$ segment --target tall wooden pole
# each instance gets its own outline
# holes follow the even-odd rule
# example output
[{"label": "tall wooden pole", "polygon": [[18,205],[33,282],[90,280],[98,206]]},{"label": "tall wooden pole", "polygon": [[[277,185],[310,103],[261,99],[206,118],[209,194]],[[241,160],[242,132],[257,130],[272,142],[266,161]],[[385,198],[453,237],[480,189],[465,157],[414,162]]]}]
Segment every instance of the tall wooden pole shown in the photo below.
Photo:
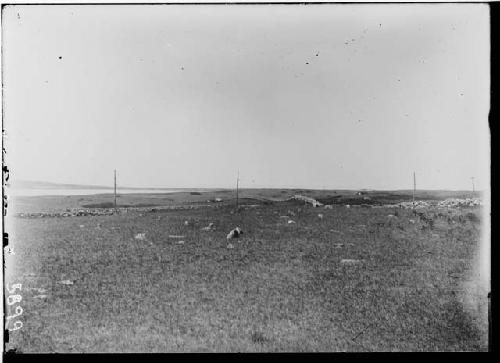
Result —
[{"label": "tall wooden pole", "polygon": [[117,208],[116,195],[116,168],[114,171],[114,204],[115,212]]},{"label": "tall wooden pole", "polygon": [[416,184],[416,179],[415,172],[413,172],[413,180],[414,182],[412,203],[413,203],[413,208],[415,208],[415,200]]},{"label": "tall wooden pole", "polygon": [[475,192],[474,177],[471,177],[472,183],[472,188],[473,194]]},{"label": "tall wooden pole", "polygon": [[236,193],[236,205],[238,211],[239,208],[239,169],[238,172],[237,178]]}]

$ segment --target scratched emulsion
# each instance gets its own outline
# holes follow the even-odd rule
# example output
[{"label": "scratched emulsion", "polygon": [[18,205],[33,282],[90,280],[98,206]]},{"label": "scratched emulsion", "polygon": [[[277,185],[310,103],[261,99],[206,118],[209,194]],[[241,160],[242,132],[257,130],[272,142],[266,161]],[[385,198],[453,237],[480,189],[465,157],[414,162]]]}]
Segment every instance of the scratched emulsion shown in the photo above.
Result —
[{"label": "scratched emulsion", "polygon": [[464,309],[474,322],[481,334],[481,338],[484,345],[488,346],[492,342],[488,342],[488,333],[491,328],[489,318],[489,309],[488,304],[490,303],[488,295],[491,291],[491,212],[490,193],[485,193],[485,202],[482,209],[481,233],[480,240],[474,253],[472,263],[472,267],[469,272],[467,278],[463,283],[461,293],[459,296],[463,304]]}]

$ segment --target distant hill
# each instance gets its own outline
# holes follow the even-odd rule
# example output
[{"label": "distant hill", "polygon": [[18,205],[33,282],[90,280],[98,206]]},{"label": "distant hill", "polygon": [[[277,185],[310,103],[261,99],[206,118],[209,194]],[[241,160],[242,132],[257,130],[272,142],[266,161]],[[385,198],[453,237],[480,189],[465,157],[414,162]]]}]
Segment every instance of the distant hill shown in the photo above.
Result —
[{"label": "distant hill", "polygon": [[[10,188],[15,189],[22,189],[27,190],[31,189],[42,190],[76,190],[74,189],[83,190],[81,189],[90,190],[112,190],[115,188],[112,186],[89,185],[81,184],[69,184],[48,182],[40,181],[18,180],[14,180],[9,183]],[[154,187],[131,187],[119,185],[117,187],[118,190],[139,190],[137,191],[146,190],[156,190],[160,191],[169,190],[212,190],[209,188],[182,188],[166,187],[162,188]]]}]

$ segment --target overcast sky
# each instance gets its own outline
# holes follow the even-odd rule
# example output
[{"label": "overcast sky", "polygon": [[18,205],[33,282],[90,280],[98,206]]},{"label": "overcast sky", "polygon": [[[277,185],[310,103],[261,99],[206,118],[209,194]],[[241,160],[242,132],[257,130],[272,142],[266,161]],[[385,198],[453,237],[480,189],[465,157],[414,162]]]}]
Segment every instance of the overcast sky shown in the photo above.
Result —
[{"label": "overcast sky", "polygon": [[416,172],[418,189],[470,189],[473,175],[477,189],[489,188],[489,13],[486,4],[383,5],[139,6],[16,6],[3,9],[3,75],[7,161],[13,179],[101,185],[112,185],[114,168],[120,185],[146,187],[233,187],[239,168],[242,187],[268,187],[412,189],[412,172]]}]

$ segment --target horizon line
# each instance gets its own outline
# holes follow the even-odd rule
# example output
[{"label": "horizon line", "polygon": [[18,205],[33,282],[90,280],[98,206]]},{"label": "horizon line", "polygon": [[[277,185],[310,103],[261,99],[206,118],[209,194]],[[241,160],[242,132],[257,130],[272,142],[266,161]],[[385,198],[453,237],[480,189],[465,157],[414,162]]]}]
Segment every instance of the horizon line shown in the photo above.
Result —
[{"label": "horizon line", "polygon": [[[252,187],[240,187],[239,190],[250,189],[287,189],[291,190],[296,189],[320,191],[333,190],[341,190],[348,191],[352,190],[361,191],[412,191],[412,188],[391,188],[387,189],[367,188],[349,188],[341,187],[337,188],[323,187],[282,186],[254,186]],[[16,182],[12,182],[7,184],[10,188],[16,189],[16,183],[39,184],[48,184],[48,189],[59,187],[66,188],[71,187],[77,189],[84,189],[88,188],[93,189],[108,189],[113,190],[114,186],[107,186],[91,184],[86,184],[64,183],[33,180],[18,179]],[[148,187],[126,186],[121,186],[117,185],[117,192],[119,189],[154,190],[183,189],[219,189],[230,190],[237,189],[234,187],[212,186],[199,187]],[[416,188],[415,191],[445,191],[468,192],[484,192],[485,190],[455,189],[438,188],[434,189],[424,188]],[[17,188],[20,189],[40,189],[40,187],[26,187],[24,188]]]}]

